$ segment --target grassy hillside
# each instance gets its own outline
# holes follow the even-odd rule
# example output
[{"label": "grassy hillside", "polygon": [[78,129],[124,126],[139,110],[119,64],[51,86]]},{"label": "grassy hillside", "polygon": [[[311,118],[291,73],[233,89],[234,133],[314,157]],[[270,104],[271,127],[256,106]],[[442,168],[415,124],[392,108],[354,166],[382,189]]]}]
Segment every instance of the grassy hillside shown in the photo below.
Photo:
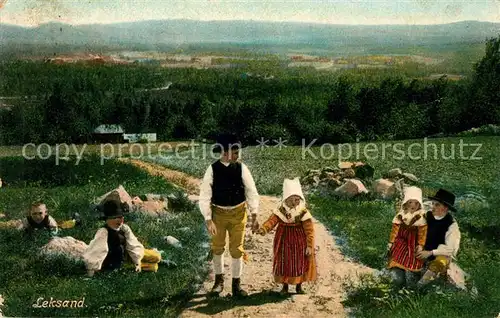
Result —
[{"label": "grassy hillside", "polygon": [[[172,212],[166,218],[156,219],[134,214],[126,216],[125,221],[132,229],[140,241],[148,248],[157,248],[164,251],[163,257],[177,263],[178,267],[168,267],[161,264],[157,273],[136,273],[130,268],[107,274],[96,274],[92,279],[85,278],[85,265],[61,259],[47,260],[36,255],[39,248],[50,239],[45,235],[39,235],[31,242],[16,230],[0,229],[0,253],[4,259],[0,266],[0,293],[5,299],[3,314],[8,316],[134,316],[175,317],[183,302],[204,278],[206,269],[200,260],[208,251],[204,244],[207,238],[201,217],[193,205],[187,203],[183,208]],[[0,159],[0,175],[8,185],[0,189],[0,211],[8,216],[2,220],[23,218],[32,200],[39,199],[45,201],[52,216],[59,221],[70,218],[74,211],[82,214],[83,226],[60,231],[60,236],[71,236],[89,243],[98,228],[103,226],[89,206],[93,199],[122,184],[132,196],[150,193],[176,193],[170,184],[158,177],[153,177],[136,168],[120,162],[110,161],[101,166],[97,158],[87,157],[76,166],[74,160],[55,166],[53,160],[27,161],[20,158],[9,157]],[[32,308],[40,296],[45,299],[78,300],[85,298],[85,308]],[[162,238],[168,234],[179,239],[184,246],[181,251],[168,245]],[[189,227],[189,231],[178,230],[183,227]]]}]

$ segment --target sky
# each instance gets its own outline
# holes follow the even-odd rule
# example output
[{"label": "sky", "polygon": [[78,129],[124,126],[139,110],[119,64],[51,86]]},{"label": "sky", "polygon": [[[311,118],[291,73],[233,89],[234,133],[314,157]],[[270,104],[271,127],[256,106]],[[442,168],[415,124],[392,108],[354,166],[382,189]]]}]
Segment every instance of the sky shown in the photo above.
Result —
[{"label": "sky", "polygon": [[306,22],[336,24],[362,24],[366,25],[383,24],[438,24],[470,20],[500,22],[500,0],[370,0],[302,0],[298,1],[290,0],[180,0],[0,0],[0,22],[25,26],[35,26],[52,21],[76,25],[96,23],[107,24],[111,23],[146,20],[183,19],[208,21],[213,20],[244,20]]}]

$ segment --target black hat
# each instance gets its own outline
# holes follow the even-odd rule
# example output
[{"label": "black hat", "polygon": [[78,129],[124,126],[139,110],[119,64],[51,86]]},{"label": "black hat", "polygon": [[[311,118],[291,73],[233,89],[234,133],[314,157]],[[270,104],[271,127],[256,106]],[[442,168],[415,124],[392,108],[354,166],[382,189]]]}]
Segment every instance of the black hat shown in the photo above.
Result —
[{"label": "black hat", "polygon": [[437,201],[447,206],[450,210],[455,211],[457,210],[454,206],[455,200],[455,195],[452,193],[444,189],[439,189],[435,195],[430,197],[429,198],[429,199]]},{"label": "black hat", "polygon": [[220,153],[218,152],[228,151],[234,149],[239,149],[243,148],[242,144],[236,135],[231,133],[226,133],[224,134],[220,134],[216,139],[216,143],[213,149],[213,152]]},{"label": "black hat", "polygon": [[109,219],[124,216],[124,214],[128,212],[128,205],[119,201],[113,200],[107,200],[103,205],[102,209],[104,214],[103,219]]}]

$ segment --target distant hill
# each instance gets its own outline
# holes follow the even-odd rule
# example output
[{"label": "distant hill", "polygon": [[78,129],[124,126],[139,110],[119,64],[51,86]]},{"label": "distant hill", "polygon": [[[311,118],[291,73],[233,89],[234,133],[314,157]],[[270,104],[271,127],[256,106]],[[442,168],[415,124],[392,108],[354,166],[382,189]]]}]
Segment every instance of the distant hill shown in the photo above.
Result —
[{"label": "distant hill", "polygon": [[138,45],[154,48],[160,46],[191,44],[224,44],[266,46],[284,46],[326,49],[356,48],[367,49],[378,47],[398,48],[412,46],[432,46],[449,45],[455,43],[479,43],[487,38],[500,36],[500,23],[469,21],[438,25],[420,25],[416,26],[406,25],[338,25],[280,22],[228,21],[161,20],[111,24],[71,25],[56,23],[43,24],[35,28],[28,28],[11,25],[0,24],[0,45],[34,45],[49,46],[53,45],[72,46],[118,46],[124,48]]}]

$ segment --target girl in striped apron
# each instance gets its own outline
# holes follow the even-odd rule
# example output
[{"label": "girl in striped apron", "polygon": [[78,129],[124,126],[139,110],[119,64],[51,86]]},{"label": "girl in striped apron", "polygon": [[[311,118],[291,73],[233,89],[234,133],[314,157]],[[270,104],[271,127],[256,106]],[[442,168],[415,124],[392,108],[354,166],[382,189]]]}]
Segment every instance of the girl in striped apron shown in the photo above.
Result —
[{"label": "girl in striped apron", "polygon": [[302,282],[316,281],[316,265],[314,251],[314,228],[311,215],[305,206],[305,199],[303,195],[299,179],[285,179],[283,185],[283,192],[282,201],[280,205],[257,232],[262,235],[269,233],[277,224],[276,232],[274,237],[273,256],[273,272],[275,282],[283,284],[282,294],[288,294],[288,288],[289,284],[296,285],[296,292],[300,294],[305,293],[302,287]]},{"label": "girl in striped apron", "polygon": [[422,190],[417,187],[409,187],[404,189],[404,198],[402,202],[402,208],[395,216],[392,223],[392,229],[388,245],[388,251],[389,259],[388,266],[397,284],[401,286],[406,282],[406,276],[408,275],[411,281],[418,280],[418,275],[422,270],[425,262],[416,256],[422,250],[426,240],[427,230],[427,224],[425,218],[425,211],[421,208],[423,207],[422,198]]}]

